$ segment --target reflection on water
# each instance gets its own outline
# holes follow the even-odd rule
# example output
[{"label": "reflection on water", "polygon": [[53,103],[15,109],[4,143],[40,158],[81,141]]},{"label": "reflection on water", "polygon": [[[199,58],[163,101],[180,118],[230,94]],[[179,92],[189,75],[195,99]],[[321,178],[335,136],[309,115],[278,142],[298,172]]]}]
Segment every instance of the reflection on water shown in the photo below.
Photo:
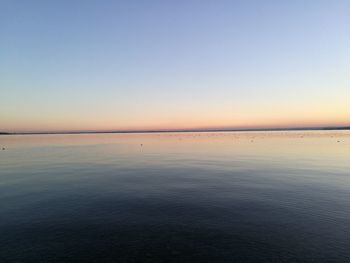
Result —
[{"label": "reflection on water", "polygon": [[350,131],[312,132],[189,133],[65,135],[0,136],[0,146],[7,149],[0,152],[0,262],[350,262]]}]

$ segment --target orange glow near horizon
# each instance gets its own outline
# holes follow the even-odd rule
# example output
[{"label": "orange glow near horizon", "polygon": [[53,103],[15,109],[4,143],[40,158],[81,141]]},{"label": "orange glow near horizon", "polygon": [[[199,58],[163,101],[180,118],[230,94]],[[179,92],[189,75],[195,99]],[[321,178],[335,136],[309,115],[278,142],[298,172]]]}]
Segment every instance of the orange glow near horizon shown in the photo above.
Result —
[{"label": "orange glow near horizon", "polygon": [[30,121],[18,123],[13,122],[8,124],[8,128],[3,129],[2,131],[13,132],[56,132],[79,131],[95,131],[140,130],[185,130],[196,129],[200,130],[211,129],[236,129],[285,128],[320,127],[343,126],[350,126],[350,121],[347,117],[339,118],[291,118],[286,119],[280,118],[245,118],[227,118],[227,121],[223,118],[213,119],[191,119],[191,117],[181,119],[159,120],[154,122],[148,121],[140,121],[137,123],[120,124],[112,118],[100,118],[96,120],[89,120],[80,119],[76,121],[73,120],[69,122],[65,120],[60,121],[52,120],[46,122],[42,120],[38,121]]},{"label": "orange glow near horizon", "polygon": [[[169,130],[192,129],[230,129],[280,128],[316,127],[339,126],[350,126],[350,107],[345,97],[325,104],[321,101],[313,104],[297,105],[284,105],[280,103],[276,106],[270,106],[258,105],[254,107],[245,107],[241,105],[233,106],[223,101],[222,105],[215,105],[210,107],[200,106],[191,103],[179,101],[179,107],[166,108],[162,105],[157,105],[151,108],[144,104],[138,111],[127,110],[118,111],[118,107],[114,107],[102,105],[88,109],[84,108],[73,111],[58,109],[33,112],[26,114],[17,110],[8,115],[4,115],[4,111],[0,113],[1,124],[0,131],[14,132],[87,131],[137,130]],[[162,107],[165,111],[158,111]]]}]

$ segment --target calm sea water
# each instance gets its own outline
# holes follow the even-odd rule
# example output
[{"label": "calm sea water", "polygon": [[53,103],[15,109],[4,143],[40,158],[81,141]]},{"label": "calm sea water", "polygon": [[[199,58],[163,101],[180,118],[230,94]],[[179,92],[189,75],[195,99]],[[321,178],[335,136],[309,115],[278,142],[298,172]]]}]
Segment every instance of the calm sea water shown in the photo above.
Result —
[{"label": "calm sea water", "polygon": [[0,136],[0,147],[7,148],[0,151],[0,262],[251,262],[350,262],[350,132],[344,131],[328,132],[279,132],[134,134]]}]

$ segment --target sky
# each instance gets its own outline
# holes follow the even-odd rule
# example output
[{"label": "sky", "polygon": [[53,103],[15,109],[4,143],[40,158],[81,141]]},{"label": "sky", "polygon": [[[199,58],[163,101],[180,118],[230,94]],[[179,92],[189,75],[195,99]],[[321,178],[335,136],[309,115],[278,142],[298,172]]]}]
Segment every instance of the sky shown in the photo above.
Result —
[{"label": "sky", "polygon": [[121,130],[160,129],[304,127],[350,125],[350,1],[297,0],[293,1],[227,0],[168,0],[93,1],[85,0],[35,1],[1,0],[0,8],[0,131],[24,132],[35,131]]}]

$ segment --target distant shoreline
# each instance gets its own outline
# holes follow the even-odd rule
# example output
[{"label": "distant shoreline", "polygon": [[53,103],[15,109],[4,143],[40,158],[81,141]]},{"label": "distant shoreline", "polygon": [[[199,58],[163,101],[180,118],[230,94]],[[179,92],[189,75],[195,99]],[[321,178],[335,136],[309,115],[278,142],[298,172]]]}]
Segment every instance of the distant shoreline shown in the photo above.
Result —
[{"label": "distant shoreline", "polygon": [[163,130],[126,130],[104,131],[78,131],[56,132],[0,132],[0,135],[43,135],[66,134],[109,134],[142,133],[172,133],[201,132],[247,132],[266,131],[264,132],[273,131],[316,131],[339,130],[350,130],[350,126],[345,126],[343,127],[311,127],[305,128],[307,127],[295,128],[268,128],[246,129],[185,129]]}]

